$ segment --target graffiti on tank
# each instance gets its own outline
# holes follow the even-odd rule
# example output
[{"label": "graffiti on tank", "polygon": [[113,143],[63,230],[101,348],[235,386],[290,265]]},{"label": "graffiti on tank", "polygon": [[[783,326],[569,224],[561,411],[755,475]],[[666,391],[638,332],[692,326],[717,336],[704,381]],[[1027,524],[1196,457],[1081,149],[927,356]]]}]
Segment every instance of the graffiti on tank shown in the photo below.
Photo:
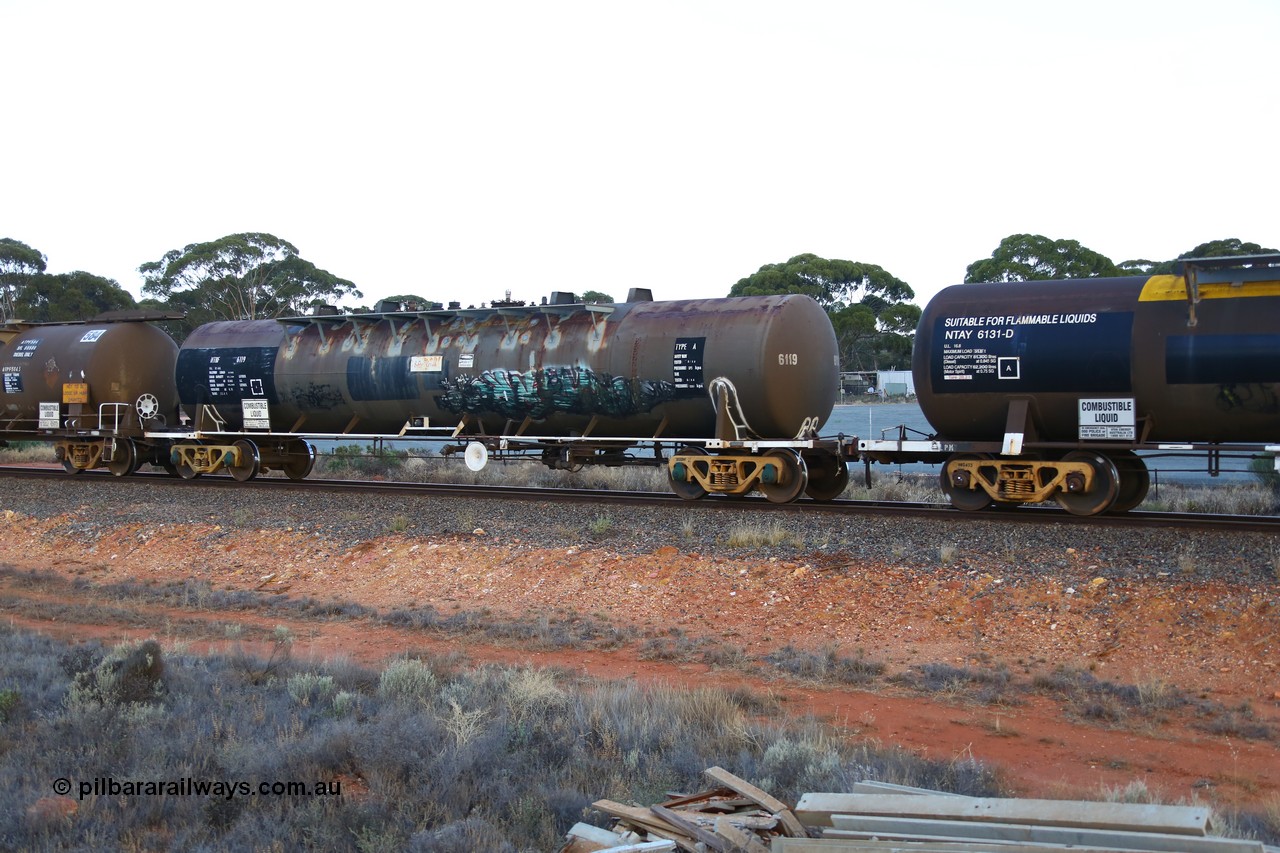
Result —
[{"label": "graffiti on tank", "polygon": [[1272,385],[1260,383],[1249,383],[1245,384],[1220,384],[1216,399],[1217,407],[1224,411],[1240,411],[1264,414],[1274,414],[1280,411],[1280,406]]},{"label": "graffiti on tank", "polygon": [[502,369],[488,370],[476,375],[466,375],[441,381],[444,392],[438,399],[440,407],[453,413],[495,414],[514,419],[527,417],[541,419],[556,413],[626,417],[651,411],[657,406],[680,396],[671,382],[636,380],[600,373],[581,367],[547,367],[522,372]]},{"label": "graffiti on tank", "polygon": [[310,382],[304,387],[296,385],[289,389],[290,393],[286,399],[282,394],[282,402],[292,403],[303,411],[327,411],[337,409],[347,404],[339,387],[326,383]]}]

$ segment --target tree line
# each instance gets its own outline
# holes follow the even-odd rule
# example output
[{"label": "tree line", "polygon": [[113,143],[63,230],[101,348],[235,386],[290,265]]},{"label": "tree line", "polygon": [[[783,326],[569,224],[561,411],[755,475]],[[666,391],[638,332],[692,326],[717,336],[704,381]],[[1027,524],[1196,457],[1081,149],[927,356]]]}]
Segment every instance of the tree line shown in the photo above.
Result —
[{"label": "tree line", "polygon": [[37,250],[13,238],[0,238],[0,310],[3,321],[52,322],[87,319],[112,310],[148,309],[186,316],[183,320],[164,323],[179,341],[200,324],[218,320],[245,320],[303,314],[313,305],[363,297],[353,282],[319,268],[302,257],[293,244],[267,233],[241,233],[168,251],[160,260],[144,263],[138,269],[144,280],[142,300],[137,300],[114,280],[83,271],[61,274],[46,274],[46,257]]},{"label": "tree line", "polygon": [[[143,299],[137,300],[113,280],[82,271],[49,275],[44,254],[14,238],[0,238],[0,321],[52,322],[89,319],[104,312],[137,308],[186,315],[165,324],[179,341],[194,327],[216,320],[240,320],[300,315],[317,305],[364,297],[356,285],[306,261],[293,244],[265,232],[235,234],[169,251],[161,258],[141,265]],[[909,365],[914,332],[922,312],[909,285],[876,264],[801,254],[781,263],[767,264],[731,286],[728,296],[807,294],[820,303],[830,316],[838,337],[843,370],[870,370]],[[1205,242],[1169,261],[1131,260],[1117,263],[1073,240],[1055,240],[1041,235],[1017,234],[1004,238],[990,256],[967,266],[964,283],[1065,279],[1172,273],[1175,262],[1187,258],[1273,253],[1277,250],[1232,238]],[[588,291],[581,296],[587,302],[612,302],[604,292]],[[424,305],[429,301],[413,294],[391,299]]]}]

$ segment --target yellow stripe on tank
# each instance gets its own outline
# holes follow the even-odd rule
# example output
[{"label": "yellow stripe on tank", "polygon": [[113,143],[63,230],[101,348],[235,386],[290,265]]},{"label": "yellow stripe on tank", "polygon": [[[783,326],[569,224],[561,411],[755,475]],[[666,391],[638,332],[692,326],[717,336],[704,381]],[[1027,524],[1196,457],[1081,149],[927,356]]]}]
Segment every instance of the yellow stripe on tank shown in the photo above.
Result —
[{"label": "yellow stripe on tank", "polygon": [[[1269,297],[1280,296],[1280,281],[1249,281],[1236,286],[1228,282],[1201,283],[1198,288],[1201,299],[1249,297]],[[1149,278],[1143,287],[1139,298],[1139,302],[1158,301],[1185,301],[1187,297],[1185,280],[1182,276],[1164,275],[1156,275]]]}]

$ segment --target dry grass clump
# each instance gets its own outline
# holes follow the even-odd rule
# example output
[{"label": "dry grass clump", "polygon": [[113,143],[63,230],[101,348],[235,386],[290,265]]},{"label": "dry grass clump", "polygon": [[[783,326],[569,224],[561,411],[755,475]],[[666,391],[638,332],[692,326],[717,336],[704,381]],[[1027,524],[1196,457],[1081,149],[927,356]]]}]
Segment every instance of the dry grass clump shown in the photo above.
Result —
[{"label": "dry grass clump", "polygon": [[[1258,811],[1243,811],[1220,808],[1211,808],[1210,836],[1243,840],[1257,840],[1267,844],[1273,844],[1280,839],[1280,795],[1273,795],[1262,804]],[[1125,784],[1115,786],[1101,785],[1097,799],[1102,802],[1138,804],[1169,804],[1171,800],[1152,789],[1144,779],[1135,779]],[[1197,801],[1180,798],[1172,803],[1179,805],[1203,805]]]},{"label": "dry grass clump", "polygon": [[50,464],[55,463],[53,445],[41,442],[16,441],[8,443],[6,447],[0,448],[0,463],[15,465]]},{"label": "dry grass clump", "polygon": [[851,470],[851,483],[840,497],[844,499],[892,502],[908,502],[933,504],[946,503],[947,499],[940,488],[937,475],[930,473],[909,473],[899,472],[892,475],[881,473],[873,473],[872,486],[867,488],[855,470]]},{"label": "dry grass clump", "polygon": [[1124,684],[1099,680],[1088,672],[1076,668],[1058,667],[1051,672],[1035,675],[1031,682],[1032,689],[1057,696],[1066,700],[1070,709],[1081,718],[1106,723],[1120,723],[1136,718],[1161,722],[1170,711],[1186,705],[1191,701],[1183,692],[1158,677],[1148,679],[1140,684]]},{"label": "dry grass clump", "polygon": [[1149,494],[1139,510],[1154,511],[1240,515],[1272,515],[1280,511],[1277,492],[1259,483],[1224,483],[1204,486],[1179,484],[1175,485],[1162,484],[1159,488],[1159,494]]},{"label": "dry grass clump", "polygon": [[894,675],[891,680],[922,692],[940,694],[952,699],[977,702],[983,704],[1017,705],[1021,700],[1017,695],[1020,689],[1010,672],[1003,665],[993,669],[980,669],[965,667],[957,667],[943,663],[927,663]]},{"label": "dry grass clump", "polygon": [[806,651],[788,645],[764,657],[765,661],[780,670],[795,677],[823,682],[865,685],[873,682],[885,673],[887,666],[882,662],[869,659],[861,648],[852,656],[842,655],[835,647],[827,647],[817,651]]},{"label": "dry grass clump", "polygon": [[750,549],[766,547],[791,546],[797,548],[804,548],[804,537],[800,534],[789,530],[783,526],[781,522],[775,521],[768,524],[742,524],[731,526],[726,535],[725,543],[728,548]]},{"label": "dry grass clump", "polygon": [[751,669],[751,659],[741,647],[723,643],[708,637],[689,637],[681,628],[671,627],[664,632],[645,640],[638,653],[640,659],[688,662],[697,661],[709,666],[726,669]]}]

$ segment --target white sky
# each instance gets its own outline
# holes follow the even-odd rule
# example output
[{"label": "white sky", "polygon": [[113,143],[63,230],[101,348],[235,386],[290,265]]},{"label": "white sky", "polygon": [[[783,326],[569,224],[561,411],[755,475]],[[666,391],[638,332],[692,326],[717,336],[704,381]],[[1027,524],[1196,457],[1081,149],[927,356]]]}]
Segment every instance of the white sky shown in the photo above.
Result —
[{"label": "white sky", "polygon": [[269,2],[64,2],[0,0],[0,75],[6,97],[0,136],[0,232],[46,253],[49,273],[86,269],[141,294],[137,266],[185,245],[244,231],[266,231],[295,244],[304,258],[360,286],[366,304],[398,292],[475,304],[504,294],[531,301],[554,290],[600,290],[622,299],[630,286],[650,287],[658,299],[723,296],[739,278],[801,252],[878,264],[914,287],[920,304],[1015,232],[1073,239],[1114,259],[1168,259],[1207,240],[1233,237],[1280,247],[1277,216],[1280,5],[1276,0],[931,2],[698,2]]}]

